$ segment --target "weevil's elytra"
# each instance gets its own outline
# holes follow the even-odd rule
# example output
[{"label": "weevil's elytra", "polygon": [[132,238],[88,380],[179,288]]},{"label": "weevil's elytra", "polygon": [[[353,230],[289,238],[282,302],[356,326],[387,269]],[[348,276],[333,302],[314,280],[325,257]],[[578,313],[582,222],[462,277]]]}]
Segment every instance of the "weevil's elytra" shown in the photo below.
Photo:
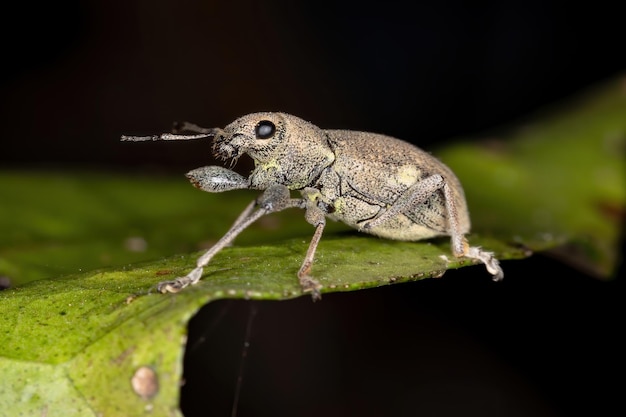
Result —
[{"label": "weevil's elytra", "polygon": [[[186,276],[160,283],[158,289],[162,292],[176,292],[199,281],[204,268],[215,254],[235,239],[238,234],[263,215],[295,207],[305,209],[305,219],[316,228],[298,275],[303,291],[312,293],[313,299],[320,298],[321,285],[310,274],[316,250],[328,218],[343,222],[360,231],[389,239],[415,241],[444,235],[451,237],[452,253],[457,257],[464,257],[482,261],[496,281],[502,279],[503,272],[494,254],[469,245],[464,236],[470,231],[470,221],[462,186],[453,172],[436,158],[411,144],[385,135],[347,130],[324,130],[295,116],[283,113],[262,112],[243,116],[224,128],[205,129],[191,124],[183,124],[182,128],[194,134],[167,134],[145,137],[123,136],[122,141],[195,139],[213,137],[213,151],[216,157],[231,161],[231,168],[241,155],[247,154],[255,161],[253,170],[247,178],[225,167],[209,166],[193,170],[186,175],[197,188],[210,192],[219,192],[245,188],[263,191],[259,198],[249,204],[227,233],[197,261],[197,267]],[[290,191],[300,191],[301,198],[292,198]]]}]

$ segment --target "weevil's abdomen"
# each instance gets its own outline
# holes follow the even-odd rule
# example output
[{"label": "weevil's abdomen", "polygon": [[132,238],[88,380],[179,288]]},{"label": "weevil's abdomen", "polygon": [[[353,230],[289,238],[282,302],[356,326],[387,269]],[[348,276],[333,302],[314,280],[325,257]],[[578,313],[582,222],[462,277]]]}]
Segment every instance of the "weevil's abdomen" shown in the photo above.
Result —
[{"label": "weevil's abdomen", "polygon": [[[335,163],[326,169],[318,181],[318,185],[325,202],[334,206],[334,212],[328,216],[343,222],[359,230],[364,222],[371,219],[394,204],[408,189],[424,179],[435,174],[441,175],[451,190],[457,211],[460,233],[469,233],[470,221],[462,186],[452,171],[436,158],[411,144],[388,136],[370,133],[339,130],[327,130],[329,141],[335,155]],[[443,191],[439,189],[421,203],[410,207],[376,227],[364,231],[384,238],[400,240],[418,240],[450,234],[448,218]]]}]

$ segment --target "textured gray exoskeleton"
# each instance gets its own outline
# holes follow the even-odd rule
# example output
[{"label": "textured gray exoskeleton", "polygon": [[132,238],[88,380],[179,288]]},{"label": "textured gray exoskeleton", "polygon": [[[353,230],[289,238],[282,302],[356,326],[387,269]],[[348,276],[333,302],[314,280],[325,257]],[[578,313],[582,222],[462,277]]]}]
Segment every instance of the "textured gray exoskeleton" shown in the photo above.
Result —
[{"label": "textured gray exoskeleton", "polygon": [[[205,129],[191,124],[183,124],[179,130],[195,134],[167,134],[143,137],[123,136],[121,140],[132,141],[214,138],[213,149],[215,155],[223,160],[231,159],[231,167],[243,153],[254,159],[255,168],[247,178],[231,170],[218,166],[207,166],[190,171],[187,176],[196,187],[209,192],[220,192],[238,189],[264,190],[259,198],[249,204],[227,233],[197,261],[197,266],[188,275],[158,284],[159,292],[176,292],[200,280],[204,268],[216,253],[233,241],[238,234],[263,215],[295,207],[305,209],[305,219],[316,228],[303,262],[297,274],[303,291],[312,293],[313,299],[320,298],[321,284],[309,275],[327,217],[344,223],[360,231],[389,239],[413,241],[444,235],[450,236],[453,256],[481,260],[496,281],[503,279],[503,272],[494,254],[469,245],[464,236],[470,229],[470,221],[462,186],[452,171],[433,156],[406,142],[380,134],[343,130],[324,130],[295,116],[282,113],[263,112],[243,116],[224,128]],[[302,198],[291,198],[291,190],[299,191]]]}]

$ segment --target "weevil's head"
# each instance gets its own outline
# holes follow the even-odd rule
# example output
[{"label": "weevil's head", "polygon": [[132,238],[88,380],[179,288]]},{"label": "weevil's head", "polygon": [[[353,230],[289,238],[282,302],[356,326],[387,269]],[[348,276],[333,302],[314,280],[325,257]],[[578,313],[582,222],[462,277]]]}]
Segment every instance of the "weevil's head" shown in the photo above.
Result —
[{"label": "weevil's head", "polygon": [[300,189],[311,185],[325,167],[334,161],[334,154],[328,143],[326,133],[314,125],[294,116],[283,113],[264,112],[250,114],[237,119],[222,130],[217,131],[214,137],[213,150],[216,157],[230,161],[232,166],[242,154],[247,154],[254,160],[255,168],[250,177],[252,188],[264,189],[273,184],[281,184],[293,189]]}]

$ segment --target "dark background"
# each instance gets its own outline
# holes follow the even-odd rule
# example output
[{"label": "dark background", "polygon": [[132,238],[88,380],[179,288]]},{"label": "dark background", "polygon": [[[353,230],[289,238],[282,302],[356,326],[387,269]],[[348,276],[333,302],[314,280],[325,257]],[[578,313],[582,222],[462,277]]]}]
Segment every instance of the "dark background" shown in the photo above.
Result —
[{"label": "dark background", "polygon": [[403,2],[199,1],[80,1],[20,3],[10,12],[3,13],[2,36],[4,58],[0,102],[3,149],[0,153],[0,166],[134,166],[148,164],[180,173],[180,166],[196,167],[210,159],[208,143],[185,143],[133,146],[118,143],[119,134],[149,134],[168,130],[174,120],[189,120],[201,125],[223,126],[243,114],[264,110],[290,112],[325,128],[345,128],[386,133],[431,148],[455,137],[473,135],[514,121],[626,70],[622,13],[599,3],[574,5],[550,1],[489,2],[470,7],[463,2]]},{"label": "dark background", "polygon": [[[326,128],[346,128],[387,133],[429,148],[510,124],[626,70],[626,35],[622,11],[597,2],[515,1],[487,2],[475,7],[459,1],[415,3],[244,1],[91,1],[23,3],[2,13],[3,74],[0,90],[1,168],[120,169],[179,173],[212,162],[208,143],[119,144],[120,134],[150,134],[167,131],[174,120],[189,120],[205,126],[222,126],[245,113],[266,110],[290,112]],[[506,281],[494,285],[482,267],[447,272],[444,278],[348,294],[328,295],[315,305],[307,298],[282,303],[217,302],[206,307],[192,322],[182,398],[186,415],[229,415],[245,338],[248,342],[238,415],[424,415],[541,416],[621,414],[625,410],[617,387],[623,376],[622,309],[623,279],[604,284],[539,254],[529,260],[505,263]],[[250,333],[245,331],[252,307],[256,311]]]}]

